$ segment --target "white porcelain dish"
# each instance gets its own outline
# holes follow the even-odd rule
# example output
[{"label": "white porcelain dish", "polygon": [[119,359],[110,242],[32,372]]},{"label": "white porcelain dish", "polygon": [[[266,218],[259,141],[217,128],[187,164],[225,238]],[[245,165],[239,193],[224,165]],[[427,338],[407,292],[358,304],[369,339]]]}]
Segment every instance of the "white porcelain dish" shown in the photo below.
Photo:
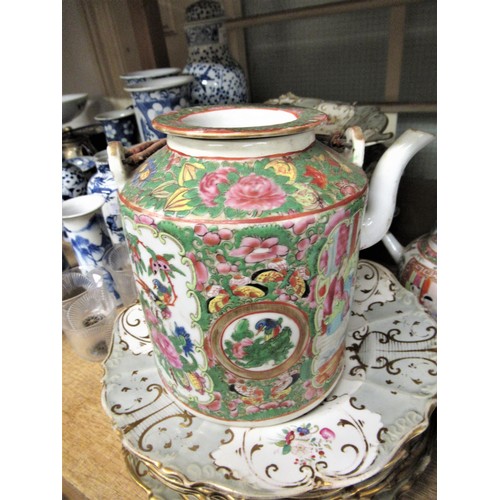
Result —
[{"label": "white porcelain dish", "polygon": [[62,95],[62,124],[67,123],[71,121],[79,115],[85,108],[88,98],[88,94],[84,93],[77,93],[75,94],[68,94]]},{"label": "white porcelain dish", "polygon": [[305,415],[285,424],[258,428],[231,427],[209,422],[178,408],[165,391],[158,376],[141,306],[137,304],[124,311],[116,320],[112,347],[104,366],[102,403],[115,428],[120,432],[124,449],[159,479],[162,484],[189,489],[202,484],[204,493],[217,493],[228,497],[264,499],[315,495],[323,496],[339,488],[347,488],[372,478],[390,465],[413,438],[426,430],[437,399],[437,333],[436,322],[426,313],[413,294],[403,288],[385,267],[362,259],[358,267],[354,300],[347,336],[346,364],[342,378],[331,394],[321,405]]},{"label": "white porcelain dish", "polygon": [[327,122],[317,127],[316,134],[320,136],[329,136],[327,137],[343,136],[347,128],[354,126],[358,126],[362,129],[364,136],[366,145],[372,145],[376,143],[385,142],[393,137],[393,133],[383,133],[388,124],[388,118],[378,107],[337,101],[329,101],[318,98],[308,97],[300,97],[290,92],[276,98],[266,101],[265,104],[291,105],[296,106],[314,108],[327,114],[329,118]]}]

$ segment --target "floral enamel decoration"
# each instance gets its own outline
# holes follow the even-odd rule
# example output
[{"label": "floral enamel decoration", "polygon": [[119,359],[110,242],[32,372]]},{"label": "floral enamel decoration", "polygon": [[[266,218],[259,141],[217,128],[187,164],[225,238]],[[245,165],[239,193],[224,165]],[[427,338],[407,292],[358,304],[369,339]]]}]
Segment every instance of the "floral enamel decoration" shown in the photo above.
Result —
[{"label": "floral enamel decoration", "polygon": [[365,173],[316,140],[313,129],[327,118],[323,113],[304,108],[277,108],[252,105],[188,108],[155,118],[154,125],[167,135],[166,144],[133,172],[120,191],[121,214],[135,269],[140,301],[150,330],[156,363],[164,387],[183,409],[221,423],[261,426],[288,421],[316,407],[332,391],[343,370],[346,332],[355,280],[368,187]]}]

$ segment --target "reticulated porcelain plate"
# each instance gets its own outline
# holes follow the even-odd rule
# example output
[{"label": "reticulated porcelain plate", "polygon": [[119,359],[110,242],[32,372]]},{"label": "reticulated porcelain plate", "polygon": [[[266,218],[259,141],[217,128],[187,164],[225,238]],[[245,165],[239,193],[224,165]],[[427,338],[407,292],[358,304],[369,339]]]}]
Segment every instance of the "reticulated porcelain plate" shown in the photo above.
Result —
[{"label": "reticulated porcelain plate", "polygon": [[[436,436],[436,424],[431,418],[431,423],[428,429],[401,449],[396,459],[378,473],[364,481],[355,484],[350,487],[327,491],[323,494],[312,491],[300,496],[301,499],[330,500],[346,500],[356,498],[368,498],[374,500],[386,500],[396,498],[399,494],[411,489],[414,483],[425,470],[430,462]],[[236,497],[230,494],[213,493],[210,487],[202,483],[186,484],[181,477],[169,476],[168,487],[158,475],[139,458],[128,451],[123,449],[126,465],[133,479],[148,493],[148,497],[152,500],[183,500],[195,498],[199,499],[236,500]]]},{"label": "reticulated porcelain plate", "polygon": [[354,126],[358,126],[362,129],[366,145],[371,145],[384,142],[392,138],[393,134],[390,132],[384,133],[389,121],[387,116],[375,106],[335,101],[326,101],[320,98],[300,97],[290,92],[268,101],[264,103],[271,105],[289,105],[316,109],[325,113],[328,115],[328,120],[317,127],[315,131],[318,136],[343,136],[347,128]]},{"label": "reticulated porcelain plate", "polygon": [[284,424],[257,428],[230,427],[207,421],[177,407],[164,391],[152,356],[152,350],[141,307],[137,304],[124,311],[116,321],[112,347],[104,366],[102,402],[115,428],[120,432],[125,450],[144,465],[166,485],[184,485],[189,489],[203,484],[203,490],[237,498],[288,498],[301,495],[325,495],[331,491],[352,486],[371,478],[387,467],[409,441],[428,427],[429,417],[436,404],[437,323],[426,313],[413,294],[402,287],[387,269],[370,261],[361,260],[358,267],[353,305],[348,330],[344,373],[331,394],[322,404],[303,416]]}]

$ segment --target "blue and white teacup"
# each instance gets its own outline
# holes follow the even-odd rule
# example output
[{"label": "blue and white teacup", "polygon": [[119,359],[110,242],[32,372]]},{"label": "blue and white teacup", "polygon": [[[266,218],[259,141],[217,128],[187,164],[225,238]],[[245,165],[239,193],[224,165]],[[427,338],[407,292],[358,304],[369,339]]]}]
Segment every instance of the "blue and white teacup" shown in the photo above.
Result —
[{"label": "blue and white teacup", "polygon": [[95,120],[102,123],[107,143],[108,142],[115,141],[119,141],[126,147],[130,147],[140,142],[140,136],[138,130],[137,122],[134,109],[127,109],[125,110],[115,110],[101,113],[94,117]]},{"label": "blue and white teacup", "polygon": [[193,75],[179,75],[175,76],[162,78],[152,80],[127,86],[124,90],[130,93],[134,103],[134,107],[142,141],[148,141],[162,139],[167,135],[158,131],[152,125],[152,120],[158,116],[176,110],[190,106],[191,85],[194,80]]}]

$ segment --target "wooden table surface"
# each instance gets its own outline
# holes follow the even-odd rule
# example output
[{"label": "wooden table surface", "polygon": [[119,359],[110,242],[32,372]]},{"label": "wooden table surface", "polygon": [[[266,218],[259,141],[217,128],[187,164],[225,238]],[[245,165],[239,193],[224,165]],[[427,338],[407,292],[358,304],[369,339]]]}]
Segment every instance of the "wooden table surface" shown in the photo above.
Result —
[{"label": "wooden table surface", "polygon": [[[78,357],[73,351],[63,334],[62,345],[62,393],[63,397],[62,406],[62,456],[63,496],[70,500],[77,499],[128,500],[147,499],[148,495],[132,478],[127,470],[121,448],[121,440],[117,431],[113,429],[111,421],[101,404],[101,381],[104,371],[101,363],[92,363]],[[431,463],[409,493],[405,493],[401,498],[405,500],[428,500],[436,498],[436,452],[434,452]]]}]

